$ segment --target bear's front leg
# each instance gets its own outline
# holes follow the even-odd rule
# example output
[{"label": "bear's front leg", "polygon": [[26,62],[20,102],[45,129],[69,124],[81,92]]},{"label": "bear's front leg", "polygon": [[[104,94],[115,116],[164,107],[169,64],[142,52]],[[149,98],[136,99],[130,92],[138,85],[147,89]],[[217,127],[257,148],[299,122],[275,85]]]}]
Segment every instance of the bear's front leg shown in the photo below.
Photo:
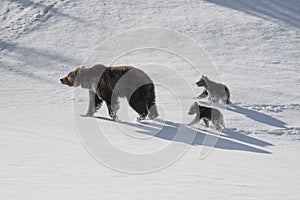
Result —
[{"label": "bear's front leg", "polygon": [[89,103],[87,113],[84,115],[81,116],[92,116],[101,106],[103,101],[91,90],[89,90]]}]

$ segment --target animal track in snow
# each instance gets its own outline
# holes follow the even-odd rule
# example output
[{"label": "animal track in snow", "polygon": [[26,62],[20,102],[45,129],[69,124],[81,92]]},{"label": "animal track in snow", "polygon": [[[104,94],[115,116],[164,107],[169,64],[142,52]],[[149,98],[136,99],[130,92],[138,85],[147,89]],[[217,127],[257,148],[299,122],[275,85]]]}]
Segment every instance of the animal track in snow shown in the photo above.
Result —
[{"label": "animal track in snow", "polygon": [[286,110],[300,110],[300,104],[295,104],[281,105],[277,105],[259,104],[255,104],[253,105],[244,105],[243,107],[257,111],[267,112],[271,112],[276,113],[282,112]]},{"label": "animal track in snow", "polygon": [[51,15],[59,13],[56,7],[67,2],[59,1],[60,0],[54,1],[41,0],[39,1],[17,1],[11,2],[7,1],[2,3],[2,8],[0,8],[0,12],[2,16],[0,19],[0,30],[2,34],[2,39],[6,41],[18,38],[24,34],[33,30],[37,28],[39,24],[44,22],[48,20]]},{"label": "animal track in snow", "polygon": [[287,128],[283,128],[270,130],[258,130],[252,131],[240,130],[236,130],[242,134],[248,135],[253,134],[265,135],[280,136],[288,136],[292,138],[292,140],[300,140],[300,127],[291,127]]}]

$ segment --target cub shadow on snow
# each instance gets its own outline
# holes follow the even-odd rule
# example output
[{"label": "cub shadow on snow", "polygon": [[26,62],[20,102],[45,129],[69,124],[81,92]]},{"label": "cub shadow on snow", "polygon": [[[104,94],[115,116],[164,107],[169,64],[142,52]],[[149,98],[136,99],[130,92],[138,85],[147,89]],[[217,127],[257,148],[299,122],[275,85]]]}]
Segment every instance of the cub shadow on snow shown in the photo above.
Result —
[{"label": "cub shadow on snow", "polygon": [[242,114],[251,119],[258,122],[268,125],[280,128],[286,128],[286,123],[282,121],[268,115],[264,114],[260,112],[245,108],[233,104],[229,104],[231,105],[227,106],[227,110],[241,114]]},{"label": "cub shadow on snow", "polygon": [[286,123],[273,117],[257,111],[250,109],[241,107],[237,105],[233,104],[226,105],[212,104],[207,102],[199,101],[197,102],[200,104],[201,104],[214,107],[223,109],[227,109],[229,111],[236,112],[236,113],[244,115],[249,118],[255,121],[271,126],[279,128],[287,128],[286,125]]},{"label": "cub shadow on snow", "polygon": [[[150,121],[138,123],[127,122],[125,121],[121,121],[115,122],[121,124],[138,128],[137,133],[148,135],[162,139],[170,141],[180,142],[193,145],[195,146],[199,145],[206,146],[210,146],[214,148],[217,148],[229,150],[234,150],[252,152],[256,153],[271,154],[271,152],[258,148],[249,145],[255,145],[260,147],[271,146],[273,145],[269,143],[258,139],[256,139],[248,136],[235,131],[231,129],[224,129],[222,133],[227,135],[220,135],[216,133],[211,132],[193,128],[184,124],[171,122],[172,121],[165,121],[158,119],[154,120],[160,122],[162,125],[158,127],[158,125]],[[94,117],[101,120],[113,121],[111,119],[104,117]],[[215,141],[215,143],[209,144],[204,141]],[[179,130],[181,135],[177,138],[176,136]],[[191,138],[195,138],[192,141]]]}]

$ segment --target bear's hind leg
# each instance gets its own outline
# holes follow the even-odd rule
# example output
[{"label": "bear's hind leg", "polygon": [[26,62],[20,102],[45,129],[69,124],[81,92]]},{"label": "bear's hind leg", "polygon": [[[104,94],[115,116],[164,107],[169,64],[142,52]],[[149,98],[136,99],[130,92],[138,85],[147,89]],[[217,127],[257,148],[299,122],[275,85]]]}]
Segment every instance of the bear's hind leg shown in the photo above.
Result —
[{"label": "bear's hind leg", "polygon": [[147,103],[146,99],[141,95],[140,94],[135,92],[130,98],[129,103],[132,108],[139,114],[139,117],[137,119],[138,121],[142,120],[146,118],[149,112],[148,110]]},{"label": "bear's hind leg", "polygon": [[117,116],[117,112],[119,109],[119,102],[117,98],[111,100],[111,104],[112,105],[108,106],[109,110],[109,114],[114,120],[118,118]]},{"label": "bear's hind leg", "polygon": [[149,118],[152,120],[158,117],[159,116],[156,105],[155,100],[155,95],[154,86],[153,84],[149,84],[148,87],[150,87],[149,90],[149,96],[147,100],[147,107],[149,111]]},{"label": "bear's hind leg", "polygon": [[138,116],[137,121],[143,120],[147,117],[148,113],[148,111],[146,103],[138,102],[131,102],[130,105],[139,115],[139,118]]},{"label": "bear's hind leg", "polygon": [[209,120],[205,118],[203,118],[203,122],[204,121],[206,127],[208,128],[209,126]]}]

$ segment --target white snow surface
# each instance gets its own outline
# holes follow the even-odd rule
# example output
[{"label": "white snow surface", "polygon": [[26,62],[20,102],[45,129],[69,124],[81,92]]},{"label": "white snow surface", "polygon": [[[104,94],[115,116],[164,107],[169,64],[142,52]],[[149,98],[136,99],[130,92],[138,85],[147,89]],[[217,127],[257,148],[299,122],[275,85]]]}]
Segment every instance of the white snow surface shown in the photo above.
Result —
[{"label": "white snow surface", "polygon": [[[101,0],[2,0],[0,4],[0,92],[0,199],[198,199],[299,199],[300,195],[300,75],[300,2],[296,0],[254,0],[250,1],[236,0],[169,0],[129,1]],[[108,48],[98,49],[97,55],[93,55],[97,46],[112,36],[128,31],[153,28],[172,31],[189,37],[202,46],[215,65],[204,62],[191,52],[191,58],[201,63],[199,74],[181,58],[156,50],[146,49],[130,53],[114,61],[113,65],[135,65],[146,71],[157,85],[156,89],[160,120],[166,120],[168,126],[163,126],[161,121],[139,123],[135,122],[136,113],[129,109],[130,117],[122,115],[128,107],[125,101],[121,100],[120,122],[110,122],[105,104],[94,118],[84,118],[89,122],[95,120],[110,142],[119,148],[130,153],[145,154],[164,148],[172,143],[188,147],[177,160],[161,169],[146,173],[134,174],[112,169],[94,159],[80,139],[76,122],[87,109],[87,91],[79,89],[74,90],[60,83],[59,79],[73,69],[84,64],[90,65],[101,63],[108,65]],[[191,127],[185,126],[193,117],[187,115],[189,105],[194,102],[193,98],[203,90],[195,85],[201,74],[222,82],[230,88],[233,105],[227,107],[215,105],[225,116],[226,129],[220,134],[212,128],[204,128],[203,124]],[[179,124],[187,133],[172,141]],[[121,165],[131,167],[137,164],[120,157]],[[188,130],[197,131],[191,144],[185,142],[191,135]],[[176,41],[160,41],[168,47],[176,46]],[[212,150],[204,157],[200,157],[204,147]],[[80,113],[74,112],[74,105],[80,105]],[[135,40],[146,40],[146,36],[140,35]],[[151,166],[157,164],[145,161],[146,165]],[[203,98],[200,103],[204,105],[208,102]],[[118,51],[118,46],[112,46],[113,51]],[[211,144],[206,139],[218,140]],[[79,90],[81,95],[74,95]]]}]

